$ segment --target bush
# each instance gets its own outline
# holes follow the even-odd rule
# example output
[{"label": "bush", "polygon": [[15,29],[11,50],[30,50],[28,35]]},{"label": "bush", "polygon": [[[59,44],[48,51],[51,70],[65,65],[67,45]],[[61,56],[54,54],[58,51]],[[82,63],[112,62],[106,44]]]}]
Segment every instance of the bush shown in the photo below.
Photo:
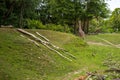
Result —
[{"label": "bush", "polygon": [[42,22],[41,22],[38,20],[25,19],[24,24],[24,28],[33,29],[41,29],[50,30],[64,32],[71,32],[70,26],[69,28],[68,25],[61,26],[63,25],[50,24],[43,25]]},{"label": "bush", "polygon": [[64,27],[60,25],[51,24],[47,24],[46,27],[46,29],[57,31],[59,31],[63,32],[64,31]]},{"label": "bush", "polygon": [[67,26],[69,25],[63,25],[65,26],[52,24],[47,24],[46,27],[46,29],[51,30],[63,32],[71,32],[69,27]]},{"label": "bush", "polygon": [[89,29],[90,33],[97,33],[95,32],[102,33],[110,33],[114,32],[114,31],[109,23],[111,23],[107,20],[102,20],[104,19],[98,20],[94,19],[90,21],[90,25]]},{"label": "bush", "polygon": [[26,19],[25,22],[26,22],[24,28],[35,29],[44,29],[45,27],[40,21],[36,20]]}]

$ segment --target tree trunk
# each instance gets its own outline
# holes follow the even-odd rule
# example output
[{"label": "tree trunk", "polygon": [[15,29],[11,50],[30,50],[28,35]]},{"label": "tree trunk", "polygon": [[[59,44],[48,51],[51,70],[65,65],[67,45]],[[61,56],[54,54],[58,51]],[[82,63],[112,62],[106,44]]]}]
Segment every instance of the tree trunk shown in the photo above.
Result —
[{"label": "tree trunk", "polygon": [[15,2],[16,1],[9,2],[11,1],[5,0],[5,5],[7,8],[7,10],[3,16],[3,21],[5,21],[9,16],[13,10]]},{"label": "tree trunk", "polygon": [[85,34],[83,30],[81,24],[82,26],[82,22],[80,21],[78,21],[79,30],[78,33],[79,31],[79,36],[84,39],[85,38]]},{"label": "tree trunk", "polygon": [[21,8],[20,13],[19,26],[21,28],[23,28],[23,16],[24,8],[24,4],[23,0],[21,2]]},{"label": "tree trunk", "polygon": [[89,19],[87,19],[86,24],[86,32],[88,35],[89,31]]},{"label": "tree trunk", "polygon": [[85,31],[85,20],[81,20],[81,22],[80,22],[82,30]]},{"label": "tree trunk", "polygon": [[81,21],[83,31],[87,34],[88,34],[89,30],[89,19],[85,19]]},{"label": "tree trunk", "polygon": [[74,34],[77,34],[78,32],[78,20],[76,20],[74,26]]}]

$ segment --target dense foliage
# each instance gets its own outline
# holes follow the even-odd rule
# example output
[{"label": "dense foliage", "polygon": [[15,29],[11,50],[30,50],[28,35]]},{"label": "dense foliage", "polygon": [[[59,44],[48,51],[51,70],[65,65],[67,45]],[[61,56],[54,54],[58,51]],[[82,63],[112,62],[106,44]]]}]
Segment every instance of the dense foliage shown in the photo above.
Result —
[{"label": "dense foliage", "polygon": [[35,12],[36,5],[38,5],[40,1],[41,0],[0,0],[0,24],[3,25],[9,25],[9,24],[13,25],[17,27],[21,27],[22,28],[24,24],[23,22],[25,21],[23,20],[27,18],[32,19],[36,19],[37,18],[37,14]]},{"label": "dense foliage", "polygon": [[81,25],[84,32],[87,33],[89,32],[89,24],[90,20],[94,19],[92,18],[104,17],[104,18],[108,16],[107,14],[109,11],[107,7],[107,5],[104,0],[94,0],[96,1],[90,0],[85,1],[87,0],[44,0],[43,2],[38,9],[38,11],[37,11],[40,16],[40,20],[45,24],[50,23],[60,24],[64,25],[62,24],[67,24],[72,27],[73,27],[74,31],[74,33],[77,33],[78,27],[78,21],[82,21],[81,22],[80,26]]},{"label": "dense foliage", "polygon": [[[106,3],[105,0],[0,0],[0,25],[12,25],[16,27],[25,28],[30,28],[47,29],[60,31],[71,32],[76,34],[78,31],[79,26],[80,24],[82,28],[85,33],[106,32],[116,32],[120,31],[120,26],[119,28],[120,22],[120,17],[119,13],[120,9],[118,8],[113,11],[111,16],[108,20],[103,19],[108,17],[110,13]],[[81,24],[77,23],[81,20]]]},{"label": "dense foliage", "polygon": [[115,32],[116,32],[120,31],[120,8],[116,8],[112,13],[111,18],[110,16],[110,21],[109,21],[111,26]]}]

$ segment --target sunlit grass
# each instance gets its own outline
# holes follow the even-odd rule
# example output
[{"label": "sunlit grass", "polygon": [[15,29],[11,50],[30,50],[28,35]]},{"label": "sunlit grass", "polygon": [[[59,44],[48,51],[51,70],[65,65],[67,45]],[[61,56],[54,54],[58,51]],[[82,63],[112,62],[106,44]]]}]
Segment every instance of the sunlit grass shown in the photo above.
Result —
[{"label": "sunlit grass", "polygon": [[[74,61],[70,62],[65,59],[64,59],[58,55],[54,52],[48,49],[42,45],[39,46],[41,47],[37,47],[36,45],[29,41],[25,38],[21,37],[19,32],[18,32],[14,29],[0,29],[0,80],[45,80],[63,80],[66,74],[79,70],[82,72],[75,75],[71,75],[71,79],[74,77],[78,76],[78,74],[82,74],[86,72],[87,71],[102,71],[106,69],[107,67],[103,65],[104,60],[111,54],[114,56],[120,57],[120,49],[116,48],[103,46],[95,45],[89,45],[84,41],[78,37],[75,36],[71,34],[64,33],[46,30],[26,30],[35,34],[36,31],[40,33],[49,39],[50,41],[51,42],[56,45],[63,48],[76,57],[76,59],[70,58]],[[90,41],[94,39],[94,41],[98,42],[94,36],[88,36],[87,40],[89,40]],[[98,35],[96,36],[102,37],[105,35]],[[69,56],[65,54],[65,56],[69,57]],[[115,36],[110,35],[113,37]],[[105,34],[106,36],[108,35],[106,34]],[[105,37],[106,39],[108,38],[106,37]]]},{"label": "sunlit grass", "polygon": [[120,44],[120,34],[118,33],[105,33],[107,34],[103,34],[93,35],[89,35],[86,37],[86,41],[100,42],[105,43],[103,44],[107,44],[107,43],[100,39],[99,38],[105,39],[106,40],[116,45]]}]

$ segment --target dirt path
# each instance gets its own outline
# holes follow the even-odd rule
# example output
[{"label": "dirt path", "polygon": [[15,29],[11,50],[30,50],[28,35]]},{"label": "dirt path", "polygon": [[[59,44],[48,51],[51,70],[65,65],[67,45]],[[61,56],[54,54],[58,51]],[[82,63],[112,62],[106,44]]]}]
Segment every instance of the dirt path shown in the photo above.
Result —
[{"label": "dirt path", "polygon": [[[92,42],[92,41],[89,41],[87,42],[89,45],[112,46],[112,47],[120,48],[120,44],[118,44],[116,45],[108,41],[108,40],[105,40],[106,39],[100,38],[100,37],[97,37],[99,39],[105,42],[105,43],[107,43],[107,44],[105,44],[101,42]],[[107,45],[108,44],[108,45]]]},{"label": "dirt path", "polygon": [[90,45],[95,45],[106,46],[111,46],[100,42],[96,42],[88,41],[87,43]]}]

